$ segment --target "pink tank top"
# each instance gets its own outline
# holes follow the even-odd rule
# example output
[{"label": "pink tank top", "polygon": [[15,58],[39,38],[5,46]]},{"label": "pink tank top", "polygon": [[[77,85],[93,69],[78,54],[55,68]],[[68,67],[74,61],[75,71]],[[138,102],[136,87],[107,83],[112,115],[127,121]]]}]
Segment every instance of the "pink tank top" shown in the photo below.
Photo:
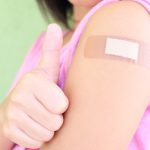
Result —
[{"label": "pink tank top", "polygon": [[[76,29],[70,41],[61,49],[60,68],[60,73],[58,85],[62,88],[63,88],[65,79],[66,79],[67,72],[71,63],[74,51],[75,50],[77,45],[80,38],[80,36],[86,25],[91,16],[99,9],[104,6],[108,4],[108,3],[120,1],[118,0],[104,0],[100,2],[95,6],[94,6],[82,20]],[[147,108],[135,133],[130,143],[129,142],[128,150],[150,150],[150,103]],[[44,37],[44,33],[42,33],[38,40],[34,43],[32,47],[29,51],[20,70],[17,75],[16,79],[13,84],[11,89],[10,90],[13,88],[22,75],[35,68],[38,63],[40,58],[41,52],[40,50],[43,42]],[[150,0],[132,0],[139,3],[146,8],[149,13],[150,11]],[[25,149],[18,146],[14,146],[16,147],[12,150],[25,150]]]}]

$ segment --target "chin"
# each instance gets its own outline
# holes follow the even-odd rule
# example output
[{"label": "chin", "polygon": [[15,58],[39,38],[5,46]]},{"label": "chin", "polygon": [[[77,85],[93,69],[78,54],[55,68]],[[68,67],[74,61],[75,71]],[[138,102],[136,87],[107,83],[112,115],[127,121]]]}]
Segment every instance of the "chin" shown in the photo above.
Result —
[{"label": "chin", "polygon": [[92,7],[96,5],[97,3],[101,1],[102,0],[70,0],[68,1],[74,5],[76,5],[86,7]]}]

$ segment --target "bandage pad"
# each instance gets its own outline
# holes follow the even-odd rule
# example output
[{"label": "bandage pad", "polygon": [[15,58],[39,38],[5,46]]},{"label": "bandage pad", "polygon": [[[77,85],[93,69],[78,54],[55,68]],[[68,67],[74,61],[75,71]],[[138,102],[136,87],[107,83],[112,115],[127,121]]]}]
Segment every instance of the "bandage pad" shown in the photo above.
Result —
[{"label": "bandage pad", "polygon": [[98,35],[94,35],[90,37],[86,40],[84,51],[84,55],[86,58],[99,59],[99,58],[116,60],[130,62],[128,63],[133,63],[139,65],[143,65],[149,68],[150,68],[150,44],[145,43],[137,40],[131,39],[124,37],[114,36]]}]

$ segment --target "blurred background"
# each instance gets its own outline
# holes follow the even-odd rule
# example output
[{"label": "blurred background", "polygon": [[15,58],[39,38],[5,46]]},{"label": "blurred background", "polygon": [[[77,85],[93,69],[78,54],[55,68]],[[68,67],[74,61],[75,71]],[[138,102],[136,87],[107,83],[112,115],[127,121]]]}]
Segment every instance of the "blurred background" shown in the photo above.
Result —
[{"label": "blurred background", "polygon": [[0,101],[1,103],[4,99],[15,77],[17,72],[20,67],[27,52],[32,45],[32,44],[40,34],[41,32],[45,31],[48,24],[44,19],[35,1],[33,0],[29,0],[25,1],[21,0],[12,0],[14,1],[6,0],[2,0],[4,1],[0,1],[0,11],[1,9],[0,18]]}]

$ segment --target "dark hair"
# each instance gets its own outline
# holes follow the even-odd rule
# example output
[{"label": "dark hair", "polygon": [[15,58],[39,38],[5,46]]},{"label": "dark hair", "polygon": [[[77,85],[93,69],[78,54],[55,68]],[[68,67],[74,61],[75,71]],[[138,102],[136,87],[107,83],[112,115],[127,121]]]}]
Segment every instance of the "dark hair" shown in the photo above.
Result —
[{"label": "dark hair", "polygon": [[68,18],[70,13],[71,15],[72,13],[72,4],[67,0],[37,0],[38,3],[40,8],[42,11],[44,15],[48,20],[49,16],[49,11],[50,13],[56,20],[61,22],[62,23],[67,27],[69,27]]}]

